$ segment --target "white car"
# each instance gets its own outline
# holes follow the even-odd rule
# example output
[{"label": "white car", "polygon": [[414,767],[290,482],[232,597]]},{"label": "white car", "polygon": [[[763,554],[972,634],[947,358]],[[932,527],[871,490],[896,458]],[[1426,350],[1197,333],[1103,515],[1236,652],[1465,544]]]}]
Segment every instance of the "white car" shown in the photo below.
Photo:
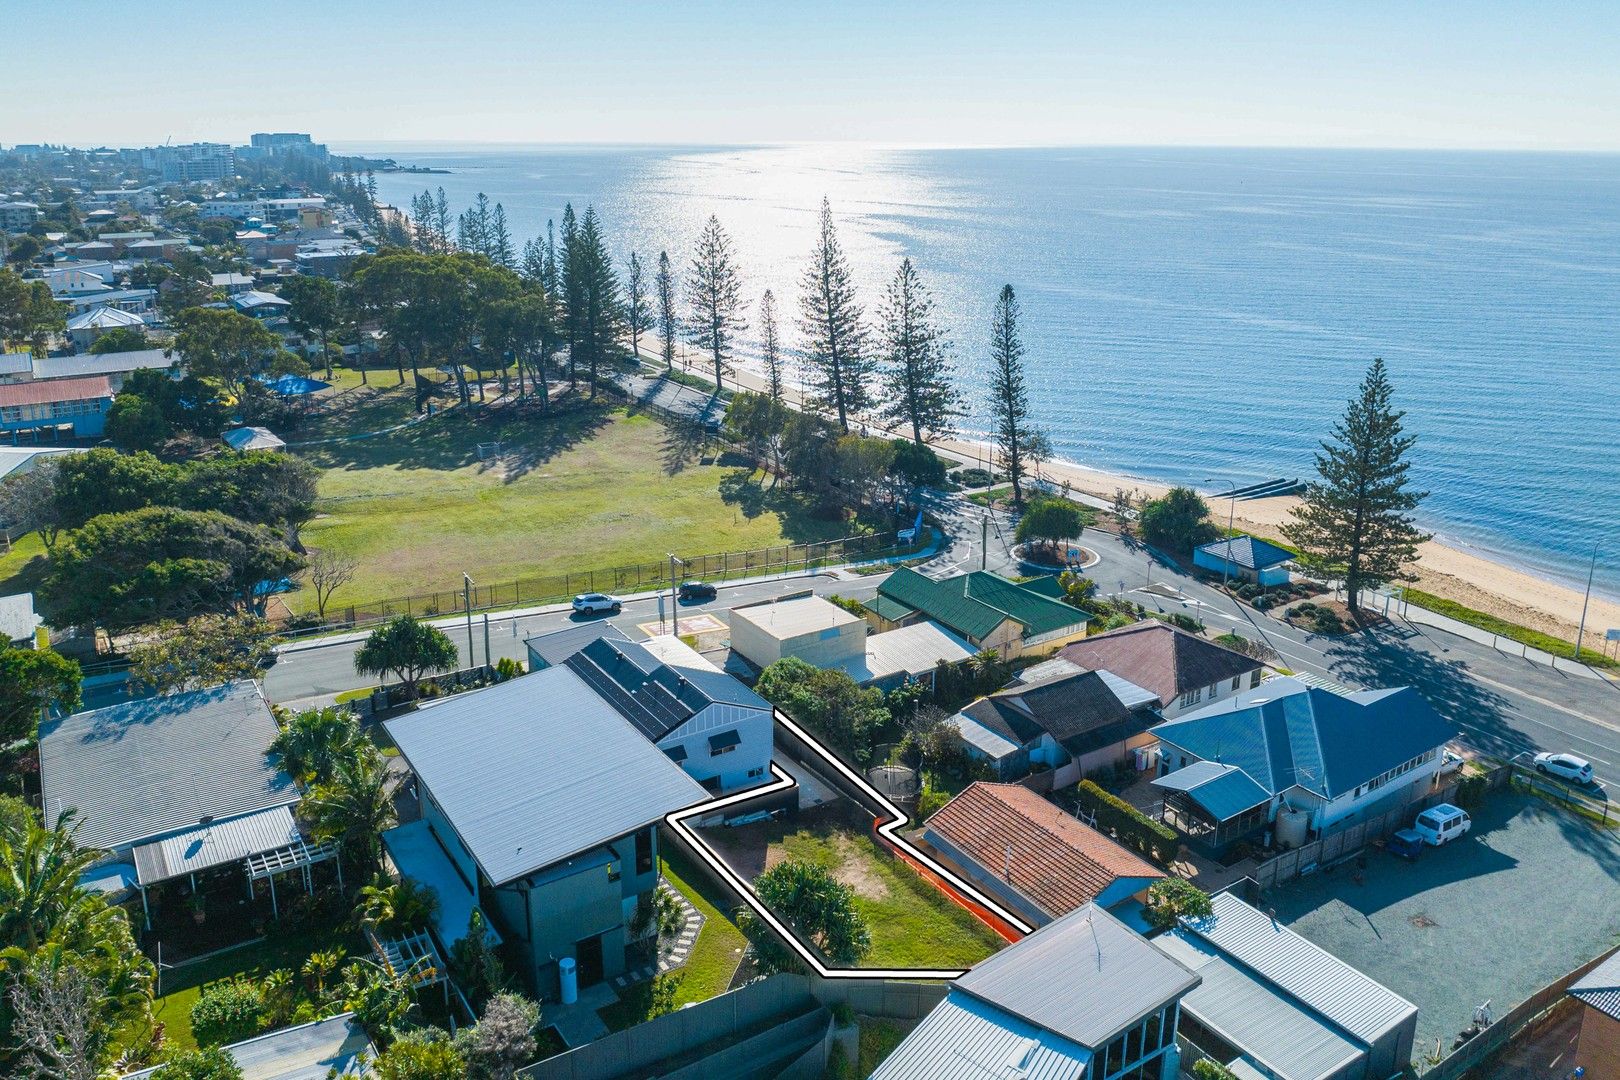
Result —
[{"label": "white car", "polygon": [[1593,770],[1589,762],[1572,754],[1543,752],[1536,754],[1533,760],[1537,770],[1577,784],[1590,784],[1593,779]]},{"label": "white car", "polygon": [[622,604],[618,598],[607,594],[597,593],[588,593],[575,596],[572,601],[572,607],[575,614],[588,615],[607,613],[616,614],[621,610]]},{"label": "white car", "polygon": [[1471,819],[1467,812],[1451,804],[1443,803],[1422,812],[1418,815],[1411,831],[1417,834],[1424,842],[1433,846],[1440,846],[1467,833],[1471,827]]}]

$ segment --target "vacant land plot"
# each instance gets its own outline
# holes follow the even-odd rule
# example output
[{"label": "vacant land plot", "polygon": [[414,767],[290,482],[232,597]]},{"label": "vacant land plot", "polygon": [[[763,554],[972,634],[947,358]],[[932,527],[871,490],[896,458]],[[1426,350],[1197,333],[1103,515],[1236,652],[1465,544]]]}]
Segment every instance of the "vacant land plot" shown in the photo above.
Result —
[{"label": "vacant land plot", "polygon": [[[348,552],[360,561],[359,573],[333,597],[338,607],[459,586],[463,571],[484,584],[659,560],[667,553],[700,554],[833,539],[857,530],[848,522],[817,518],[741,464],[708,454],[694,433],[623,411],[600,399],[543,414],[507,409],[481,415],[456,410],[383,436],[304,447],[297,452],[321,468],[319,516],[304,529],[305,544]],[[380,405],[369,409],[362,427],[399,415]],[[307,590],[288,598],[295,611],[314,607]],[[480,460],[478,446],[500,445]]]},{"label": "vacant land plot", "polygon": [[867,922],[873,946],[862,962],[863,967],[966,968],[990,955],[1005,944],[992,930],[936,889],[874,838],[870,821],[849,803],[835,803],[803,813],[794,821],[705,830],[704,836],[739,873],[751,878],[789,857],[824,867],[856,892],[856,905]]},{"label": "vacant land plot", "polygon": [[1426,850],[1414,864],[1373,851],[1358,883],[1354,863],[1271,892],[1264,902],[1295,930],[1420,1006],[1416,1060],[1420,1067],[1439,1039],[1448,1053],[1455,1034],[1468,1025],[1476,1006],[1488,1001],[1497,1018],[1539,989],[1615,944],[1620,931],[1620,910],[1612,902],[1620,875],[1620,839],[1531,796],[1504,791],[1474,811],[1473,832],[1443,848]]}]

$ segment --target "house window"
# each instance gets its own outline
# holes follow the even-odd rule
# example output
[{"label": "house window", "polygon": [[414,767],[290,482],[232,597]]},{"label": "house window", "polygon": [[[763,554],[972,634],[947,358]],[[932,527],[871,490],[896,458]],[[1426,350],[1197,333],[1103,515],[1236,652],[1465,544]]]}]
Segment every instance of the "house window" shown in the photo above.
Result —
[{"label": "house window", "polygon": [[709,737],[710,756],[715,757],[734,751],[741,741],[740,736],[735,730],[726,730]]},{"label": "house window", "polygon": [[635,842],[635,849],[636,871],[637,875],[643,875],[651,872],[653,868],[653,845],[651,828],[636,833]]},{"label": "house window", "polygon": [[1181,696],[1180,703],[1181,707],[1188,707],[1197,703],[1201,700],[1203,691],[1201,687],[1186,692]]},{"label": "house window", "polygon": [[1250,689],[1258,687],[1261,682],[1261,669],[1255,669],[1250,676]]},{"label": "house window", "polygon": [[1234,677],[1231,682],[1231,691],[1237,691],[1241,689],[1241,674],[1240,676]]}]

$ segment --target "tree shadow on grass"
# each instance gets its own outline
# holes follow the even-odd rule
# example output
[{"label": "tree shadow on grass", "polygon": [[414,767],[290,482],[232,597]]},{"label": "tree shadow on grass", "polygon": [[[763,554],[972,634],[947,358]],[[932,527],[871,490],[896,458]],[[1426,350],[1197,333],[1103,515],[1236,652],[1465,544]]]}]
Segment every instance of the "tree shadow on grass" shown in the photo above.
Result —
[{"label": "tree shadow on grass", "polygon": [[718,488],[722,501],[737,508],[746,518],[753,519],[767,512],[776,514],[783,537],[795,544],[816,543],[846,537],[864,530],[858,515],[853,519],[844,507],[827,507],[810,495],[776,482],[765,483],[766,474],[746,464],[725,475]]},{"label": "tree shadow on grass", "polygon": [[670,418],[662,422],[664,433],[661,449],[661,459],[664,472],[671,476],[678,474],[699,457],[706,439],[705,433],[700,425],[692,421]]}]

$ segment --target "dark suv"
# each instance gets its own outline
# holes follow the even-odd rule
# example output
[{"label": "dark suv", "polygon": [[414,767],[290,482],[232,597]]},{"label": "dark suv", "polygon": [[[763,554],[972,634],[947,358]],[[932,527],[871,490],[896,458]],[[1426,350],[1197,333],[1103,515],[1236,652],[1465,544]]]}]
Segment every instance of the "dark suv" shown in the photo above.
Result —
[{"label": "dark suv", "polygon": [[678,595],[679,600],[689,602],[714,599],[718,593],[715,585],[699,581],[685,581],[679,586]]}]

